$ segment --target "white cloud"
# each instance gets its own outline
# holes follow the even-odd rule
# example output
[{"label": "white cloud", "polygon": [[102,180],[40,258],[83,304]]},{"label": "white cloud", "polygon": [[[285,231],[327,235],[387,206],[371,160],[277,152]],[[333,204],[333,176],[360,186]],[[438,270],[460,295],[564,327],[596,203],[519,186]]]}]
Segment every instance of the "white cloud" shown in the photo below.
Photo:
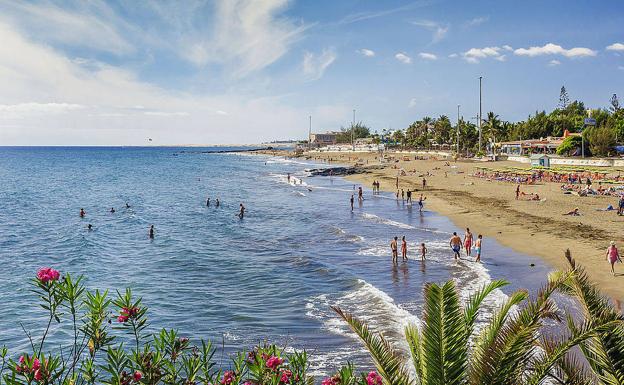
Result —
[{"label": "white cloud", "polygon": [[493,58],[499,61],[505,61],[506,57],[500,53],[501,49],[502,48],[494,46],[495,47],[472,48],[462,54],[462,56],[467,62],[474,63],[478,63],[482,59],[489,58],[487,57]]},{"label": "white cloud", "polygon": [[489,16],[484,16],[486,17],[477,17],[472,19],[468,21],[464,24],[467,27],[474,27],[482,24],[488,21],[489,21]]},{"label": "white cloud", "polygon": [[309,80],[317,80],[321,78],[324,74],[325,70],[334,62],[337,56],[334,50],[330,48],[331,49],[324,49],[320,55],[316,55],[310,52],[305,52],[303,60],[303,71],[306,76]]},{"label": "white cloud", "polygon": [[458,54],[457,53],[453,53],[447,56],[450,58],[454,58],[458,57]]},{"label": "white cloud", "polygon": [[558,60],[555,59],[551,60],[548,64],[548,66],[552,66],[551,67],[560,65],[562,63]]},{"label": "white cloud", "polygon": [[[8,24],[0,22],[0,82],[2,89],[0,96],[0,143],[8,145],[146,145],[146,138],[153,138],[152,144],[171,144],[248,143],[292,137],[292,129],[309,111],[289,107],[278,97],[259,97],[254,93],[193,94],[181,91],[168,91],[139,79],[134,72],[109,65],[85,66],[77,63],[49,46],[33,42]],[[339,124],[335,117],[317,109],[315,122],[329,126]],[[350,107],[345,107],[343,116],[348,114]],[[166,112],[172,119],[161,118]]]},{"label": "white cloud", "polygon": [[49,42],[71,45],[114,54],[121,55],[132,52],[136,49],[119,33],[119,29],[133,29],[129,25],[115,15],[107,4],[96,1],[85,3],[71,10],[67,10],[52,4],[36,4],[24,2],[8,2],[0,3],[0,13],[17,29],[35,39],[44,39]]},{"label": "white cloud", "polygon": [[400,52],[395,55],[395,57],[396,59],[405,64],[409,64],[413,61],[412,60],[409,56],[402,52]]},{"label": "white cloud", "polygon": [[569,49],[565,49],[557,44],[549,43],[541,47],[537,46],[533,46],[529,48],[520,48],[515,50],[513,54],[520,56],[527,56],[532,57],[544,55],[561,55],[569,58],[580,57],[585,57],[596,56],[597,52],[588,48],[581,47],[577,47]]},{"label": "white cloud", "polygon": [[620,43],[615,43],[606,47],[607,50],[614,51],[624,51],[624,44]]},{"label": "white cloud", "polygon": [[364,48],[361,49],[357,51],[357,52],[367,57],[371,57],[375,56],[375,52],[372,50]]},{"label": "white cloud", "polygon": [[422,59],[429,60],[437,60],[437,56],[436,55],[431,53],[422,52],[418,54]]},{"label": "white cloud", "polygon": [[513,51],[513,48],[511,46],[507,45],[503,45],[502,48],[507,51]]},{"label": "white cloud", "polygon": [[423,20],[421,21],[413,21],[412,24],[426,29],[432,31],[433,35],[432,36],[432,43],[436,43],[442,40],[446,35],[450,29],[450,25],[443,25],[439,23],[433,21],[427,20]]}]

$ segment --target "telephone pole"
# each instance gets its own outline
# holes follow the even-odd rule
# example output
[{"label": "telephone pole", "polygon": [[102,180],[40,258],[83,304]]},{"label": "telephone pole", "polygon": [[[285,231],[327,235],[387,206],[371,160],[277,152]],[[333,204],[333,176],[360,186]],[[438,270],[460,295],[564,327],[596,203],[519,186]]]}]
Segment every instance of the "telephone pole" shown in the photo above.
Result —
[{"label": "telephone pole", "polygon": [[482,76],[480,76],[479,79],[479,115],[478,122],[479,138],[478,146],[479,152],[481,152],[482,146]]}]

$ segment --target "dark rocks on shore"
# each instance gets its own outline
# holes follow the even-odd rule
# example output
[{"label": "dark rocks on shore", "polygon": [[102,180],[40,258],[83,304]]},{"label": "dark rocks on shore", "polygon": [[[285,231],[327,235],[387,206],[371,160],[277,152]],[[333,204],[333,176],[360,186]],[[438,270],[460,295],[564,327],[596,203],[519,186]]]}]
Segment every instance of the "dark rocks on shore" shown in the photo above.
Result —
[{"label": "dark rocks on shore", "polygon": [[379,169],[384,167],[378,166],[361,167],[359,166],[353,166],[351,167],[336,167],[322,168],[312,169],[306,170],[313,176],[343,176],[348,175],[369,173],[373,169]]}]

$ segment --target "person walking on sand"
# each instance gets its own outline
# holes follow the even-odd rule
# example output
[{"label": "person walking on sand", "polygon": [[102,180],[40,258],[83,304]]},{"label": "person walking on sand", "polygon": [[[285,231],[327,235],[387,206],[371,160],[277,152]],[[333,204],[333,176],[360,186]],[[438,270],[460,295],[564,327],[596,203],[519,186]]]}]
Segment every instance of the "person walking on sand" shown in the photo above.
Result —
[{"label": "person walking on sand", "polygon": [[606,257],[609,262],[610,262],[611,266],[611,271],[614,276],[615,276],[614,265],[616,262],[622,262],[617,248],[615,242],[616,241],[611,241],[606,253]]},{"label": "person walking on sand", "polygon": [[449,243],[453,251],[455,260],[460,259],[460,253],[462,241],[460,237],[458,236],[456,232],[453,232],[453,235],[450,240]]},{"label": "person walking on sand", "polygon": [[520,184],[518,184],[516,188],[516,198],[514,199],[518,200],[520,195]]},{"label": "person walking on sand", "polygon": [[618,202],[618,210],[617,214],[621,216],[622,215],[624,215],[624,195],[621,195]]},{"label": "person walking on sand", "polygon": [[426,259],[427,247],[426,249],[425,243],[421,243],[421,261],[425,261]]},{"label": "person walking on sand", "polygon": [[398,259],[398,237],[395,236],[391,242],[390,244],[392,253],[392,259],[393,263],[397,263]]},{"label": "person walking on sand", "polygon": [[419,211],[422,212],[424,207],[424,202],[426,199],[426,197],[423,197],[423,194],[420,194],[419,200],[418,203],[419,207]]},{"label": "person walking on sand", "polygon": [[240,204],[239,213],[238,215],[240,219],[243,219],[244,217],[245,210],[246,210],[244,205],[241,202]]},{"label": "person walking on sand", "polygon": [[406,241],[405,236],[402,236],[402,243],[401,247],[402,257],[403,261],[407,261],[407,245]]},{"label": "person walking on sand", "polygon": [[426,180],[423,176],[422,181],[422,186],[423,190],[426,189]]},{"label": "person walking on sand", "polygon": [[354,207],[354,194],[352,194],[350,198],[350,202],[351,210],[353,213]]},{"label": "person walking on sand", "polygon": [[482,242],[482,236],[483,235],[479,234],[476,241],[475,242],[475,251],[477,255],[475,262],[481,262],[481,258]]},{"label": "person walking on sand", "polygon": [[396,183],[395,183],[397,190],[399,187],[399,176],[396,177]]},{"label": "person walking on sand", "polygon": [[151,225],[149,231],[149,233],[148,234],[150,239],[154,239],[154,225]]},{"label": "person walking on sand", "polygon": [[473,236],[469,228],[466,228],[466,231],[464,237],[464,246],[466,253],[467,257],[471,257],[471,252],[473,240]]}]

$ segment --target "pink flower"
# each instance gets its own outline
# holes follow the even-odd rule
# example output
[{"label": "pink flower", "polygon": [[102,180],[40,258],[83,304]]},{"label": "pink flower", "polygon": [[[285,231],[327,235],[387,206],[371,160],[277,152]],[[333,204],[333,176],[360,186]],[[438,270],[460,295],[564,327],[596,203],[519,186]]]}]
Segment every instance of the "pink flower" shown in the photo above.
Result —
[{"label": "pink flower", "polygon": [[19,357],[19,364],[23,364],[25,360],[25,359],[23,355]]},{"label": "pink flower", "polygon": [[56,281],[60,278],[60,274],[57,270],[47,267],[49,268],[41,268],[37,273],[37,279],[43,283],[47,283],[51,281]]},{"label": "pink flower", "polygon": [[370,385],[382,385],[382,379],[380,375],[376,372],[375,371],[371,371],[366,378],[367,384]]},{"label": "pink flower", "polygon": [[275,356],[270,356],[266,362],[266,366],[271,369],[274,370],[280,365],[283,363],[283,359],[280,358]]},{"label": "pink flower", "polygon": [[253,385],[253,383],[249,381],[247,381],[242,385]]},{"label": "pink flower", "polygon": [[35,371],[34,375],[34,379],[37,381],[41,381],[42,377],[41,369],[40,371],[39,369]]},{"label": "pink flower", "polygon": [[221,382],[222,385],[229,385],[233,383],[235,379],[235,376],[233,371],[225,371],[222,379]]},{"label": "pink flower", "polygon": [[128,321],[128,316],[124,315],[119,315],[117,319],[117,320],[119,323],[123,323]]},{"label": "pink flower", "polygon": [[142,378],[142,373],[139,371],[135,371],[133,377],[135,382],[139,382]]},{"label": "pink flower", "polygon": [[334,379],[330,377],[331,378],[326,378],[322,381],[322,385],[336,385],[336,383]]},{"label": "pink flower", "polygon": [[286,369],[284,369],[281,373],[280,382],[284,384],[288,384],[292,375],[292,373],[290,370]]},{"label": "pink flower", "polygon": [[35,358],[33,361],[33,364],[32,369],[34,370],[38,370],[40,367],[40,363],[39,359]]}]

